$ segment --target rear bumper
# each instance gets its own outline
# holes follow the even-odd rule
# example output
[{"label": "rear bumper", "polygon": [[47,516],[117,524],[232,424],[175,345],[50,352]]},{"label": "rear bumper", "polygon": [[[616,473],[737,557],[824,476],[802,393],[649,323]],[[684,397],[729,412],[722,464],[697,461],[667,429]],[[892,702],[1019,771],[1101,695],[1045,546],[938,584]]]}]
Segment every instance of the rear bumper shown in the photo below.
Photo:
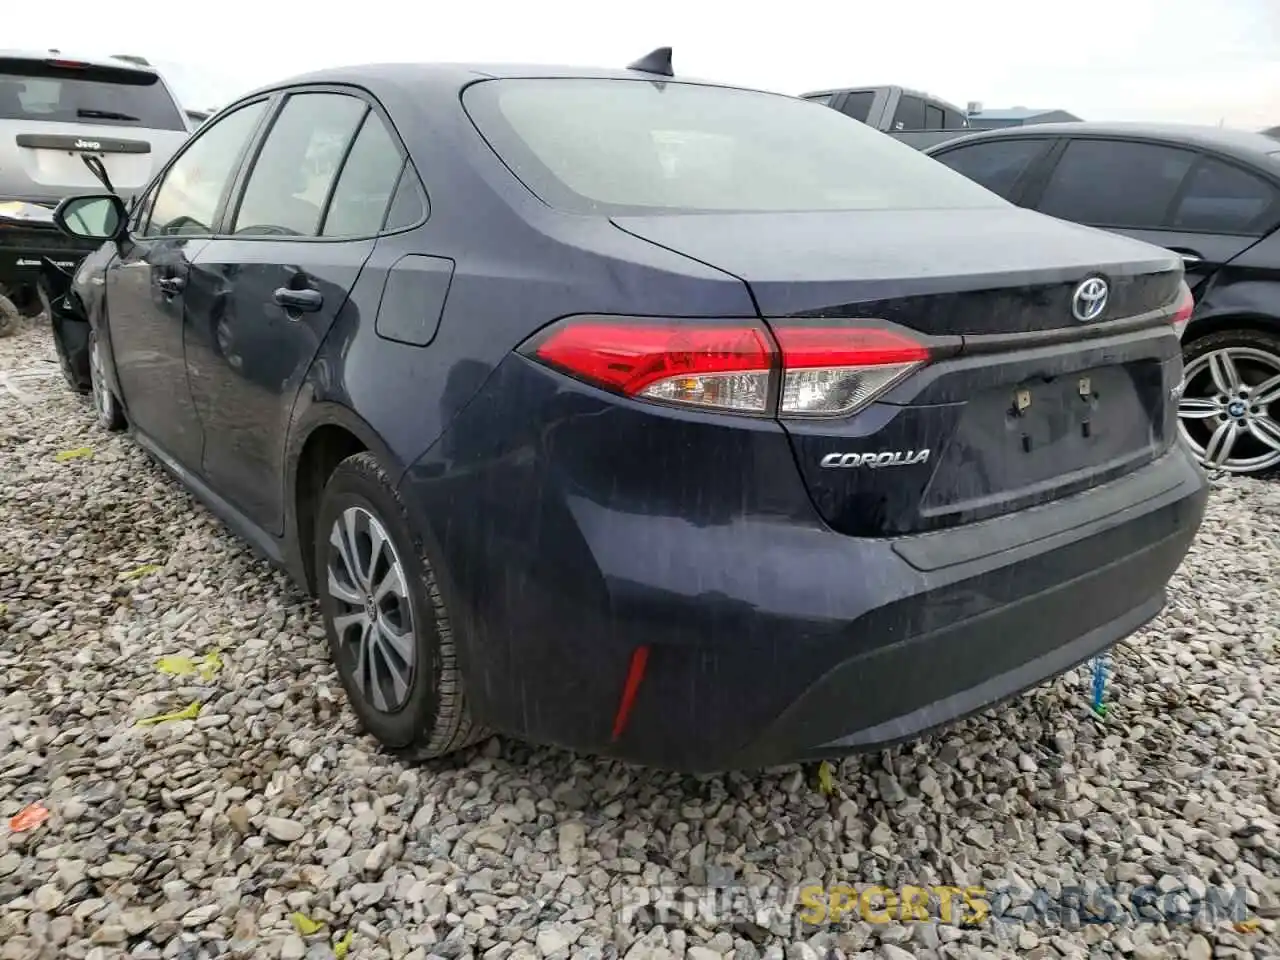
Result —
[{"label": "rear bumper", "polygon": [[[835,533],[794,505],[805,497],[781,431],[768,422],[719,434],[712,418],[669,424],[648,451],[624,408],[594,411],[582,401],[572,435],[582,459],[551,432],[555,455],[516,446],[506,455],[483,439],[516,412],[495,408],[489,425],[477,419],[406,473],[401,492],[433,553],[459,637],[468,695],[480,720],[511,735],[667,768],[707,773],[843,754],[907,739],[1016,695],[1121,640],[1161,610],[1167,581],[1186,554],[1203,515],[1208,488],[1204,475],[1180,446],[1138,471],[1084,493],[990,521],[897,539],[858,538]],[[627,455],[652,467],[658,450],[680,450],[679,469],[646,475],[647,502],[629,499]],[[645,668],[621,732],[614,731],[636,649],[648,648]],[[724,493],[737,475],[716,470],[717,462],[757,464],[749,485]],[[663,477],[671,477],[672,497],[694,507],[675,517],[663,503]],[[698,508],[735,503],[732,514]],[[702,497],[701,481],[722,495]],[[611,496],[589,495],[612,482]]]}]

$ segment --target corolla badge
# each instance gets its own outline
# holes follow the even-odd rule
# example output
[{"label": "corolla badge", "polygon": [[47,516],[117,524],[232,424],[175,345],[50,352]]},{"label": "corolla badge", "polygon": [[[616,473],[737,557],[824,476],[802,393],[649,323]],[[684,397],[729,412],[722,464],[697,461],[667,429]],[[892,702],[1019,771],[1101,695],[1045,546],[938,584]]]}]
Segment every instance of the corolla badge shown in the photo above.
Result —
[{"label": "corolla badge", "polygon": [[831,453],[822,458],[820,465],[825,468],[846,468],[869,467],[875,469],[885,467],[904,466],[920,464],[928,460],[930,453],[928,448],[917,451],[913,450],[901,451],[888,451],[876,453]]},{"label": "corolla badge", "polygon": [[1109,287],[1106,281],[1100,277],[1092,277],[1083,281],[1076,287],[1072,300],[1072,314],[1079,322],[1090,322],[1102,315],[1106,308],[1109,296]]}]

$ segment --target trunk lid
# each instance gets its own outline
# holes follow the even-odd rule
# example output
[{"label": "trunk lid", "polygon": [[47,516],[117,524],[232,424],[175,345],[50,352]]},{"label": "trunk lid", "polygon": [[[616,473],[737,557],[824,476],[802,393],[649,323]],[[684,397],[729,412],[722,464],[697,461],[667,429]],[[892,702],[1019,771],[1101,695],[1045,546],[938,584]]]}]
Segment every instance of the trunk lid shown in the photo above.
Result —
[{"label": "trunk lid", "polygon": [[[781,419],[819,514],[835,529],[854,535],[896,535],[989,518],[1081,491],[1128,473],[1164,453],[1175,437],[1173,394],[1182,374],[1178,339],[1165,318],[1177,297],[1183,270],[1175,256],[1154,246],[1011,207],[1007,209],[831,213],[695,215],[614,218],[618,228],[733,274],[746,282],[765,321],[776,331],[805,322],[857,325],[862,318],[888,322],[935,348],[934,360],[847,417]],[[1109,284],[1106,307],[1088,322],[1077,319],[1071,307],[1080,284],[1097,276]]]}]

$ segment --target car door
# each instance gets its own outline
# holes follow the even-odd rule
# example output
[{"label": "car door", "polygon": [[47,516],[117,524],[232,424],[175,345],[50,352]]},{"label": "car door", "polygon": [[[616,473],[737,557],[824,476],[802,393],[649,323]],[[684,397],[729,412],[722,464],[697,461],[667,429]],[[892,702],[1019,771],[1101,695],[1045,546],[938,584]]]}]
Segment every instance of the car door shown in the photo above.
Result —
[{"label": "car door", "polygon": [[283,528],[283,456],[293,405],[302,380],[373,249],[403,162],[401,149],[380,113],[351,91],[300,90],[283,100],[253,162],[242,176],[238,202],[227,210],[222,233],[201,248],[192,266],[201,279],[187,340],[187,372],[205,435],[202,471],[215,491],[261,528],[277,535]]},{"label": "car door", "polygon": [[1224,160],[1171,144],[1113,138],[1070,138],[1033,204],[1040,212],[1117,232],[1181,253],[1193,291],[1216,270],[1247,249],[1276,218],[1276,192],[1266,181]]},{"label": "car door", "polygon": [[105,273],[107,337],[121,398],[136,432],[187,469],[199,469],[202,452],[202,433],[188,382],[184,359],[183,331],[191,260],[208,244],[219,210],[228,195],[237,170],[265,110],[265,101],[254,101],[201,130],[176,157],[140,207],[136,226]]}]

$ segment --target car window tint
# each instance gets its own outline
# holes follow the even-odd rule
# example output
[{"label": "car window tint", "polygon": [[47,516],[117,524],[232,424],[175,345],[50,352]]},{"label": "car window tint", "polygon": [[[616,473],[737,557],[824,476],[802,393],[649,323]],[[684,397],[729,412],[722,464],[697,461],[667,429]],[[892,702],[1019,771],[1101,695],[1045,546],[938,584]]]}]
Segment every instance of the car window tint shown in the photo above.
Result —
[{"label": "car window tint", "polygon": [[965,116],[958,112],[950,110],[945,110],[945,129],[963,129],[966,127]]},{"label": "car window tint", "polygon": [[1173,218],[1173,226],[1184,229],[1243,234],[1260,233],[1271,224],[1262,222],[1276,202],[1276,190],[1262,179],[1231,165],[1206,157],[1197,167],[1190,180]]},{"label": "car window tint", "polygon": [[380,118],[370,110],[344,164],[327,211],[322,232],[323,236],[367,236],[377,233],[381,228],[404,161],[392,135]]},{"label": "car window tint", "polygon": [[825,94],[823,95],[813,96],[804,98],[811,102],[829,106],[833,98],[833,94]]},{"label": "car window tint", "polygon": [[847,94],[841,108],[841,112],[860,121],[867,122],[876,94],[872,91],[861,91]]},{"label": "car window tint", "polygon": [[1011,197],[1019,179],[1044,148],[1044,140],[1019,138],[980,143],[951,150],[936,156],[938,161],[1007,199]]},{"label": "car window tint", "polygon": [[1167,213],[1183,179],[1197,157],[1192,151],[1138,142],[1078,139],[1070,142],[1053,172],[1037,207],[1041,212],[1060,218],[1094,225],[1157,228],[1165,223]]},{"label": "car window tint", "polygon": [[326,93],[303,93],[290,96],[273,123],[247,181],[232,230],[234,234],[282,236],[316,236],[330,187],[367,106],[356,97]]},{"label": "car window tint", "polygon": [[868,126],[789,96],[691,83],[589,78],[521,78],[488,80],[470,85],[462,96],[469,115],[520,182],[551,206],[591,215],[680,214],[690,212],[988,208],[1003,206],[1005,201],[912,148]]},{"label": "car window tint", "polygon": [[904,95],[900,97],[895,113],[892,125],[892,130],[918,130],[923,129],[925,120],[924,101],[917,97]]},{"label": "car window tint", "polygon": [[925,129],[932,130],[944,129],[944,111],[936,105],[925,103]]},{"label": "car window tint", "polygon": [[244,149],[263,113],[267,101],[258,101],[238,109],[199,131],[169,169],[152,203],[150,217],[144,231],[145,235],[202,235],[211,233],[218,207]]},{"label": "car window tint", "polygon": [[389,231],[403,229],[419,222],[426,214],[426,206],[422,191],[413,168],[410,164],[406,163],[401,173],[397,188],[387,215],[384,229]]}]

